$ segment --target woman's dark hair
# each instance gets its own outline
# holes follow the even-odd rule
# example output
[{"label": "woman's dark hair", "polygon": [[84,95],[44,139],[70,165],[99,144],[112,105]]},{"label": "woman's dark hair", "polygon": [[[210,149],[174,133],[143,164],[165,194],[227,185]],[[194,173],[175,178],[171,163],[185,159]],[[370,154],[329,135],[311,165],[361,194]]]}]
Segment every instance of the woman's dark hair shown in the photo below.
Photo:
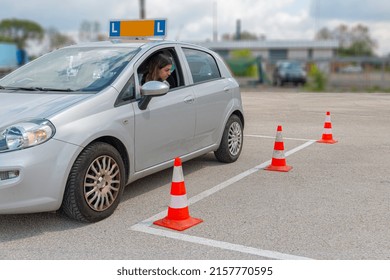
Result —
[{"label": "woman's dark hair", "polygon": [[148,67],[148,72],[146,73],[145,82],[156,80],[159,80],[158,73],[158,71],[168,65],[172,65],[173,64],[172,59],[168,56],[164,54],[160,53],[160,54],[153,56],[150,61]]}]

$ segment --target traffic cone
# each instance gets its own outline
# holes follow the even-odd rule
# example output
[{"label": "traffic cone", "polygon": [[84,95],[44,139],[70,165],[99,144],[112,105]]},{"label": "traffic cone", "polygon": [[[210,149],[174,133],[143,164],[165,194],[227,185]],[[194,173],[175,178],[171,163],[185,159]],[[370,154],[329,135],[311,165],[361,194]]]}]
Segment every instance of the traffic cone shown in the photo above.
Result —
[{"label": "traffic cone", "polygon": [[322,139],[317,141],[319,143],[333,144],[339,142],[335,140],[334,141],[332,134],[332,126],[331,121],[330,112],[327,112],[326,115],[324,126],[324,130],[322,135]]},{"label": "traffic cone", "polygon": [[155,221],[153,224],[176,230],[181,231],[191,227],[204,221],[197,218],[190,217],[187,199],[182,166],[180,158],[176,158],[174,162],[174,167],[172,180],[171,187],[171,199],[170,204],[168,207],[168,213],[166,217],[162,219]]},{"label": "traffic cone", "polygon": [[288,172],[288,171],[292,169],[292,166],[287,166],[286,161],[284,153],[284,144],[282,136],[282,127],[280,124],[277,128],[276,139],[275,139],[273,156],[272,159],[271,164],[265,168],[265,170],[272,171]]}]

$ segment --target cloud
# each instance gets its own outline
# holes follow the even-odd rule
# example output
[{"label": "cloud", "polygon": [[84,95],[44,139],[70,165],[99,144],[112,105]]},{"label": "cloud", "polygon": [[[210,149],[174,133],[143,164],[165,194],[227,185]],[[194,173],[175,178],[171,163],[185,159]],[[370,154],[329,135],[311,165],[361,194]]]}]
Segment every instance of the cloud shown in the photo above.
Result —
[{"label": "cloud", "polygon": [[[215,2],[217,6],[217,30],[220,39],[224,33],[234,34],[236,30],[236,21],[241,19],[241,31],[247,31],[256,35],[265,35],[267,39],[292,39],[309,40],[314,38],[315,31],[324,26],[332,28],[341,23],[352,25],[360,23],[369,27],[372,35],[378,41],[380,53],[390,52],[389,20],[390,10],[390,0],[341,0],[276,0],[272,1],[266,0],[172,0],[168,1],[154,0],[145,0],[147,18],[168,18],[168,39],[193,40],[209,40],[213,38],[214,8]],[[53,27],[66,34],[76,34],[84,20],[99,22],[103,32],[108,33],[110,19],[139,19],[139,0],[61,0],[1,0],[0,19],[9,18],[16,18],[33,20],[45,28]]]},{"label": "cloud", "polygon": [[315,17],[319,17],[321,19],[343,19],[347,21],[376,21],[374,22],[383,21],[388,21],[390,12],[390,1],[386,0],[374,0],[370,1],[362,0],[344,0],[340,1],[336,0],[313,0],[311,8],[311,16]]},{"label": "cloud", "polygon": [[331,0],[311,0],[310,16],[319,24],[318,28],[325,27],[332,29],[342,24],[344,24],[350,27],[361,24],[369,28],[371,37],[377,42],[378,48],[374,51],[380,55],[385,55],[390,53],[390,38],[389,34],[390,26],[389,16],[390,12],[390,1],[386,0],[375,0],[371,1],[353,0],[345,0],[341,1]]},{"label": "cloud", "polygon": [[84,20],[97,21],[102,24],[108,25],[109,20],[113,18],[138,18],[139,14],[138,1],[109,0],[102,0],[98,1],[90,0],[85,0],[81,1],[75,0],[56,1],[50,0],[33,0],[35,1],[20,0],[16,1],[12,0],[2,0],[0,12],[0,19],[9,18],[16,18],[33,20],[45,28],[54,27],[64,32],[78,30],[80,25]]}]

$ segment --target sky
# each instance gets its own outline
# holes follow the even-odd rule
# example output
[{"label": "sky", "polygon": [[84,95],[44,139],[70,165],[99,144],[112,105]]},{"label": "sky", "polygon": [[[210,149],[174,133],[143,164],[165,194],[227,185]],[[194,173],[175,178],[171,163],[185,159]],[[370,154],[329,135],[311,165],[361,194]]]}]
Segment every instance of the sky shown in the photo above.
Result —
[{"label": "sky", "polygon": [[[324,27],[332,29],[343,23],[351,27],[361,23],[368,27],[372,38],[376,41],[378,46],[375,52],[379,55],[386,55],[390,53],[390,0],[385,0],[269,0],[145,0],[146,18],[167,18],[168,39],[190,41],[213,40],[214,18],[219,41],[225,33],[234,34],[237,20],[241,20],[241,30],[250,32],[258,36],[263,35],[269,40],[313,40],[316,31]],[[102,32],[108,34],[110,20],[119,19],[138,19],[140,15],[139,8],[139,0],[0,0],[0,20],[12,18],[33,20],[44,28],[54,28],[63,33],[77,36],[82,22],[86,20],[100,23]]]}]

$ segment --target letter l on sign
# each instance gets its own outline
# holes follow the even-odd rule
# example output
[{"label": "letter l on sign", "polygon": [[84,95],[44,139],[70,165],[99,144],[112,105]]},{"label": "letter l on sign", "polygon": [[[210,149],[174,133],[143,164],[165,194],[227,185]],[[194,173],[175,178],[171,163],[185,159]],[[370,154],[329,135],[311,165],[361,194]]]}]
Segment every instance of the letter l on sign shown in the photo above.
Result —
[{"label": "letter l on sign", "polygon": [[154,31],[154,35],[157,36],[165,36],[166,30],[166,21],[164,20],[156,20],[155,22]]},{"label": "letter l on sign", "polygon": [[115,30],[115,25],[116,24],[112,23],[112,28],[111,32],[113,33],[117,33],[119,31]]},{"label": "letter l on sign", "polygon": [[120,36],[120,21],[111,21],[110,24],[110,34],[111,38],[113,36]]}]

